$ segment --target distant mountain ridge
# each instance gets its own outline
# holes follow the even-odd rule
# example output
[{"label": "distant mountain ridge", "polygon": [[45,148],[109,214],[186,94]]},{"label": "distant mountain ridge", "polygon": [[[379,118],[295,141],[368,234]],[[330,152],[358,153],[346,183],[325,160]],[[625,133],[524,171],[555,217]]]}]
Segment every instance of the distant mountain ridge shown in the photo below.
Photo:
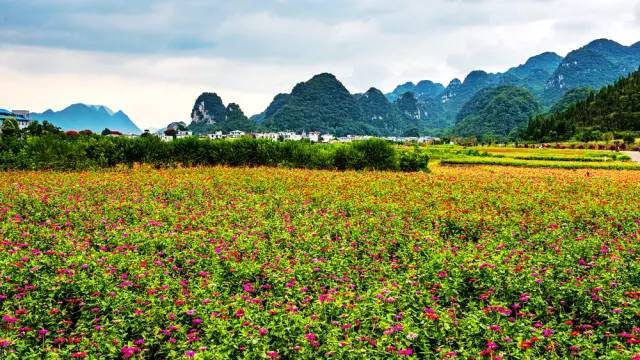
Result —
[{"label": "distant mountain ridge", "polygon": [[544,141],[553,141],[567,139],[575,135],[581,135],[617,131],[627,131],[636,132],[640,131],[640,69],[627,77],[619,80],[614,84],[603,88],[596,92],[586,90],[569,92],[564,96],[573,98],[578,101],[566,106],[558,106],[557,111],[553,111],[546,114],[537,116],[529,121],[528,126],[525,132],[525,137],[533,140]]},{"label": "distant mountain ridge", "polygon": [[[397,86],[392,93],[385,94],[390,100],[396,99],[405,92],[413,91],[425,112],[429,113],[426,128],[449,128],[453,126],[458,113],[466,102],[470,100],[480,90],[497,86],[510,85],[526,89],[546,108],[553,106],[569,90],[588,87],[598,89],[611,83],[637,69],[640,64],[640,42],[627,47],[611,40],[599,39],[569,53],[565,58],[553,52],[545,52],[530,58],[523,64],[509,69],[503,73],[488,73],[481,70],[475,70],[468,74],[464,81],[454,79],[440,92],[416,91],[417,86],[410,82]],[[424,80],[418,83],[434,84],[430,81]]]},{"label": "distant mountain ridge", "polygon": [[83,130],[87,129],[96,132],[100,132],[106,128],[126,133],[138,134],[142,132],[129,117],[122,111],[115,112],[106,106],[100,105],[90,105],[79,103],[73,104],[62,110],[56,111],[49,109],[42,113],[30,113],[31,119],[41,121],[47,121],[65,130]]},{"label": "distant mountain ridge", "polygon": [[628,47],[607,39],[600,39],[591,42],[585,46],[571,52],[566,56],[547,82],[543,98],[543,102],[547,105],[551,105],[558,100],[569,90],[581,87],[589,87],[597,90],[612,83],[636,70],[640,65],[640,47],[637,43]]},{"label": "distant mountain ridge", "polygon": [[271,130],[289,130],[299,132],[308,131],[314,131],[338,135],[359,134],[385,136],[395,135],[399,136],[409,132],[416,133],[421,126],[421,121],[424,117],[421,109],[416,106],[416,101],[412,93],[407,93],[409,98],[401,97],[395,102],[390,102],[379,89],[373,88],[362,94],[351,94],[333,74],[323,73],[315,76],[305,82],[298,83],[292,90],[290,94],[278,94],[264,112],[254,117],[265,128]]},{"label": "distant mountain ridge", "polygon": [[[226,107],[215,93],[204,93],[196,101],[191,113],[192,123],[188,126],[196,133],[203,133],[217,129],[222,131],[256,129],[267,131],[327,132],[338,136],[352,134],[387,136],[399,136],[405,134],[444,135],[468,135],[482,138],[482,131],[502,138],[513,133],[511,127],[520,127],[533,110],[540,112],[567,107],[584,97],[589,88],[597,90],[624,76],[640,66],[640,42],[627,47],[611,40],[599,39],[571,52],[565,58],[553,52],[544,52],[529,58],[522,64],[510,68],[503,72],[491,73],[481,70],[473,70],[462,80],[452,79],[447,86],[428,80],[403,83],[386,95],[373,87],[361,94],[351,94],[333,74],[323,73],[295,85],[290,93],[277,94],[263,112],[247,119],[237,105],[231,104]],[[235,120],[229,121],[231,115]]]}]

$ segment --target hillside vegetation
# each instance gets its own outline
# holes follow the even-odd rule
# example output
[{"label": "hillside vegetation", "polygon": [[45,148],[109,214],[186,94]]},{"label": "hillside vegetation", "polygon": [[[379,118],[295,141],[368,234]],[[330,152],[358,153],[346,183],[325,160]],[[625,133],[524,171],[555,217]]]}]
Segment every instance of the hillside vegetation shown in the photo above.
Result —
[{"label": "hillside vegetation", "polygon": [[526,132],[526,137],[530,139],[545,140],[555,140],[568,139],[577,134],[592,131],[606,132],[611,131],[640,131],[640,70],[618,81],[614,84],[604,88],[596,93],[589,93],[586,99],[567,107],[564,111],[534,117],[529,123]]}]

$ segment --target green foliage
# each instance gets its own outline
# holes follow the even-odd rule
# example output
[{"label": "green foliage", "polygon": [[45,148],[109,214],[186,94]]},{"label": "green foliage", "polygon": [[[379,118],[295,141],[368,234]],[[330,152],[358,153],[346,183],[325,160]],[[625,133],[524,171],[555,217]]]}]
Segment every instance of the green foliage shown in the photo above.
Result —
[{"label": "green foliage", "polygon": [[297,84],[284,104],[271,116],[263,121],[266,127],[274,130],[315,131],[334,134],[340,136],[350,134],[367,134],[371,132],[371,128],[362,121],[362,112],[356,100],[340,82],[333,75],[325,73],[315,76],[307,82]]},{"label": "green foliage", "polygon": [[[118,165],[150,164],[157,167],[165,167],[181,164],[185,166],[212,165],[247,166],[279,166],[316,169],[397,170],[412,170],[401,162],[403,152],[386,141],[375,139],[344,144],[317,144],[306,141],[290,141],[282,142],[246,137],[235,139],[212,140],[193,137],[187,137],[164,143],[156,136],[143,136],[132,138],[85,135],[46,134],[42,136],[29,136],[23,139],[5,135],[0,138],[0,169],[51,170],[82,170],[114,167]],[[428,163],[428,159],[417,157],[418,165],[413,169],[424,170]]]},{"label": "green foliage", "polygon": [[3,120],[2,128],[1,128],[3,136],[14,136],[19,134],[20,130],[17,122],[15,118],[7,118]]},{"label": "green foliage", "polygon": [[196,100],[192,109],[191,116],[195,123],[201,122],[205,122],[209,119],[218,122],[224,119],[226,110],[221,98],[216,93],[202,93]]},{"label": "green foliage", "polygon": [[226,133],[236,130],[248,132],[252,131],[256,129],[256,122],[246,117],[239,105],[235,103],[231,103],[225,108],[221,98],[217,94],[209,93],[204,93],[197,99],[192,111],[192,122],[187,128],[181,123],[176,123],[175,130],[191,130],[195,134],[204,134],[218,131],[222,131]]},{"label": "green foliage", "polygon": [[592,137],[593,132],[626,131],[640,131],[640,70],[625,78],[621,79],[614,84],[602,89],[598,92],[590,94],[587,98],[571,106],[559,113],[552,113],[535,117],[529,122],[525,135],[529,139],[535,140],[550,141],[568,139],[574,136],[583,137]]},{"label": "green foliage", "polygon": [[559,113],[567,110],[576,104],[589,98],[594,92],[591,88],[587,88],[583,87],[570,90],[562,96],[562,97],[550,110],[551,113]]},{"label": "green foliage", "polygon": [[255,126],[254,122],[248,119],[243,112],[238,104],[230,103],[227,107],[225,112],[226,116],[225,120],[220,126],[220,130],[225,132],[229,132],[234,130],[238,130],[246,132],[249,132],[253,130]]},{"label": "green foliage", "polygon": [[636,141],[636,134],[630,132],[626,132],[622,137],[623,142],[628,145],[634,145]]},{"label": "green foliage", "polygon": [[[371,127],[375,129],[375,134],[380,135],[400,135],[408,129],[417,126],[417,121],[410,116],[407,116],[400,108],[398,103],[394,104],[389,102],[382,92],[374,88],[370,88],[366,93],[357,95],[356,98],[361,109],[363,121]],[[410,97],[413,101],[413,111],[410,113],[415,113],[416,104],[415,99],[411,93],[407,93],[401,98]]]},{"label": "green foliage", "polygon": [[540,108],[531,94],[526,90],[510,86],[503,86],[499,87],[481,90],[459,112],[456,125],[453,132],[458,135],[464,137],[474,136],[482,141],[489,142],[496,141],[507,138],[514,130],[526,123],[530,116],[538,112]]},{"label": "green foliage", "polygon": [[428,80],[423,80],[417,83],[419,84],[414,84],[410,82],[397,86],[392,93],[386,95],[390,99],[388,100],[394,101],[398,99],[403,95],[408,92],[412,92],[417,98],[434,98],[442,94],[445,88],[442,84],[433,82]]},{"label": "green foliage", "polygon": [[417,147],[412,151],[403,151],[399,153],[399,167],[401,171],[409,172],[412,171],[428,171],[428,164],[430,159],[429,155],[420,151]]},{"label": "green foliage", "polygon": [[598,89],[611,84],[621,77],[627,76],[631,70],[640,66],[640,50],[635,47],[627,47],[610,40],[602,39],[596,40],[581,48],[569,53],[551,77],[542,97],[543,104],[550,105],[558,101],[567,90],[583,87]]},{"label": "green foliage", "polygon": [[634,163],[596,161],[582,161],[578,159],[570,161],[559,161],[551,159],[541,160],[529,160],[509,158],[489,157],[460,157],[458,158],[452,158],[441,160],[441,165],[481,165],[506,166],[532,168],[546,168],[569,169],[595,169],[622,170],[633,170],[640,171],[640,166]]}]

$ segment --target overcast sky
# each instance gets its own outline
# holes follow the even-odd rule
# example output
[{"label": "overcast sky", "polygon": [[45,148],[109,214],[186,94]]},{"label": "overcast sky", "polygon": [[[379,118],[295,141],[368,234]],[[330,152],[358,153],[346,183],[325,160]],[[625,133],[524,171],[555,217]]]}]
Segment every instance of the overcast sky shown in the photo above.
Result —
[{"label": "overcast sky", "polygon": [[332,72],[353,92],[362,92],[373,86],[388,93],[399,83],[429,79],[447,84],[454,77],[463,78],[470,70],[503,71],[524,62],[528,57],[546,51],[554,51],[562,55],[597,38],[609,38],[626,45],[640,41],[640,0],[281,0],[0,0],[0,76],[3,86],[0,96],[0,107],[41,112],[49,108],[58,110],[72,103],[102,104],[127,113],[141,127],[161,127],[172,121],[187,121],[195,98],[203,91],[217,92],[225,103],[238,102],[248,116],[261,112],[278,92],[288,92],[295,84],[321,72]]}]

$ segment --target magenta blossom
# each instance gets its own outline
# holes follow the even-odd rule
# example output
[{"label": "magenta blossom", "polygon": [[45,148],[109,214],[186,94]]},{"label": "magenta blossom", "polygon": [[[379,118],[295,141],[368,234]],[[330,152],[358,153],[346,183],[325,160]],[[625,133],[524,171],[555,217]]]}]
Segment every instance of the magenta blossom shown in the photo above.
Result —
[{"label": "magenta blossom", "polygon": [[122,347],[120,352],[121,352],[122,357],[126,359],[130,358],[138,352],[141,350],[137,347],[125,346],[123,347]]},{"label": "magenta blossom", "polygon": [[402,349],[398,350],[398,355],[401,356],[412,356],[413,354],[413,350],[410,348],[406,348],[408,349]]}]

